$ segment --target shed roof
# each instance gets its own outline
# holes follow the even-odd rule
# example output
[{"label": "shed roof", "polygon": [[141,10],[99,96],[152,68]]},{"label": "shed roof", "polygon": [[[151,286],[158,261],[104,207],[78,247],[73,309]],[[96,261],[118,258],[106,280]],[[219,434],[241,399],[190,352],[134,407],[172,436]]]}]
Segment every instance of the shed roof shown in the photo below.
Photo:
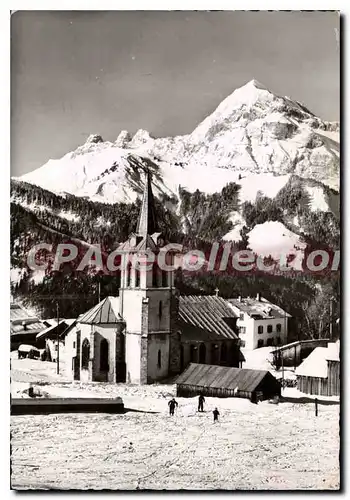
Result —
[{"label": "shed roof", "polygon": [[51,319],[47,322],[51,324],[50,325],[42,331],[38,333],[36,337],[37,339],[44,338],[51,338],[56,339],[58,334],[59,334],[61,338],[62,336],[65,332],[75,321],[74,319],[63,319],[58,322],[57,319]]},{"label": "shed roof", "polygon": [[230,328],[228,320],[233,319],[237,317],[232,308],[228,305],[224,299],[214,296],[179,296],[179,319],[183,322],[201,329],[209,335],[213,339],[237,339],[238,337],[231,326]]},{"label": "shed roof", "polygon": [[327,378],[328,374],[328,369],[327,360],[334,361],[339,361],[339,351],[337,355],[330,344],[328,347],[316,347],[304,361],[300,365],[295,371],[296,375],[302,376],[322,378]]},{"label": "shed roof", "polygon": [[78,323],[93,324],[105,324],[118,323],[123,322],[123,320],[119,313],[119,297],[115,297],[109,296],[88,311],[78,319]]},{"label": "shed roof", "polygon": [[203,364],[190,363],[187,369],[177,378],[176,383],[178,385],[193,385],[201,387],[208,387],[234,390],[236,388],[241,391],[250,392],[255,391],[263,379],[267,376],[274,378],[270,372],[262,370],[242,369],[230,367],[226,367]]}]

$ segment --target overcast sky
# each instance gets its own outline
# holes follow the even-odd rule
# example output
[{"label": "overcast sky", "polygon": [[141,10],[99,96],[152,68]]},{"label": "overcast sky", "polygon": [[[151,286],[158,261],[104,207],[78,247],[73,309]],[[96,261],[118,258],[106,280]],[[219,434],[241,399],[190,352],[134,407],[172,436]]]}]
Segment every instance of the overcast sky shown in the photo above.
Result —
[{"label": "overcast sky", "polygon": [[17,12],[12,17],[12,175],[20,175],[39,167],[51,158],[58,158],[82,144],[90,133],[100,133],[105,140],[114,141],[123,128],[133,133],[140,128],[146,129],[155,137],[188,133],[228,95],[254,77],[277,94],[289,96],[302,102],[317,115],[326,120],[338,120],[340,95],[339,54],[336,31],[339,26],[338,13],[276,12],[150,12],[145,11],[123,12]]}]

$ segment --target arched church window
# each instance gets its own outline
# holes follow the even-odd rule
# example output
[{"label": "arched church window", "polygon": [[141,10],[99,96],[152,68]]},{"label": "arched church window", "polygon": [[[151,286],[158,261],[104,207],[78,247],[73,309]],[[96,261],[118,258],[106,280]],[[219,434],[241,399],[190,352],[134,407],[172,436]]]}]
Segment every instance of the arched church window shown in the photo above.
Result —
[{"label": "arched church window", "polygon": [[126,272],[126,287],[130,287],[131,285],[131,269],[132,267],[131,262],[128,262]]},{"label": "arched church window", "polygon": [[160,301],[159,304],[159,317],[161,320],[162,316],[162,301]]},{"label": "arched church window", "polygon": [[90,353],[90,344],[87,338],[85,338],[82,344],[82,369],[88,369],[89,365]]},{"label": "arched church window", "polygon": [[196,362],[196,347],[193,345],[191,345],[190,350],[190,362]]},{"label": "arched church window", "polygon": [[157,287],[157,265],[158,264],[154,263],[152,269],[152,285],[153,287]]},{"label": "arched church window", "polygon": [[135,272],[135,286],[136,288],[140,287],[140,269],[136,269]]},{"label": "arched church window", "polygon": [[223,343],[221,347],[221,362],[224,363],[227,361],[227,348],[225,343]]},{"label": "arched church window", "polygon": [[201,343],[199,349],[199,363],[204,364],[206,363],[206,347],[204,343]]},{"label": "arched church window", "polygon": [[109,347],[107,339],[102,339],[100,345],[100,371],[103,372],[109,371]]},{"label": "arched church window", "polygon": [[161,367],[161,350],[158,350],[158,357],[157,366],[159,370]]}]

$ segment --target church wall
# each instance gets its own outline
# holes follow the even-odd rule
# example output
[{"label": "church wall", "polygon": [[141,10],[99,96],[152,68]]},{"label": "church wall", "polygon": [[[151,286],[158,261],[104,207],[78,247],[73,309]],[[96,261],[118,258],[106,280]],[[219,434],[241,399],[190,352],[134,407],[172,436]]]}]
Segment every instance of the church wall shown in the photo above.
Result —
[{"label": "church wall", "polygon": [[123,307],[122,316],[126,322],[128,332],[137,333],[141,333],[142,319],[142,300],[146,295],[146,290],[129,289],[131,290],[125,289],[123,291]]},{"label": "church wall", "polygon": [[172,331],[170,335],[169,356],[169,373],[174,374],[180,373],[181,369],[181,360],[180,356],[181,344],[181,335],[179,331]]},{"label": "church wall", "polygon": [[[116,378],[116,348],[115,350],[116,342],[116,325],[95,325],[94,328],[95,331],[94,336],[94,357],[93,380],[96,381],[100,381],[115,382]],[[107,372],[100,370],[101,359],[100,358],[101,352],[100,348],[101,346],[101,342],[105,338],[108,342],[108,359],[109,371]]]},{"label": "church wall", "polygon": [[[157,334],[153,333],[153,334],[148,335],[148,348],[147,352],[148,366],[148,371],[147,382],[151,382],[157,380],[167,377],[169,373],[169,347],[170,341],[169,334],[163,333]],[[158,354],[160,351],[160,366],[158,363]]]},{"label": "church wall", "polygon": [[[87,324],[79,324],[79,328],[81,333],[80,340],[80,353],[82,353],[82,344],[86,337],[90,343],[90,359],[92,355],[93,357],[93,344],[91,341],[91,325]],[[83,382],[87,382],[92,380],[92,367],[90,362],[89,364],[89,370],[87,369],[82,369],[82,356],[80,356],[80,380]]]},{"label": "church wall", "polygon": [[66,336],[64,342],[64,349],[61,357],[61,350],[60,353],[60,358],[63,361],[62,366],[62,370],[60,364],[60,372],[68,378],[72,380],[74,379],[74,370],[73,361],[77,354],[77,338],[76,327],[73,327]]},{"label": "church wall", "polygon": [[126,333],[125,342],[125,350],[126,372],[126,383],[141,383],[140,379],[141,377],[141,335],[139,334]]},{"label": "church wall", "polygon": [[[171,294],[170,290],[160,289],[151,289],[147,291],[147,297],[149,297],[148,316],[148,332],[163,331],[170,331],[170,304]],[[161,316],[160,313],[160,301],[161,303]]]}]

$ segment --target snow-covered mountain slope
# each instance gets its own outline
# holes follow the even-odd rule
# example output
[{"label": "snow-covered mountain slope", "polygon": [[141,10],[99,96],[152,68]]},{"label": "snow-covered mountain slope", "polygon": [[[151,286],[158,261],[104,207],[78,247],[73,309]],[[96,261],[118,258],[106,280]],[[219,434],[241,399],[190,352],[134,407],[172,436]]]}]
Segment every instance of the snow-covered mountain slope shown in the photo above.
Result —
[{"label": "snow-covered mountain slope", "polygon": [[219,192],[227,183],[240,181],[243,200],[253,199],[256,185],[261,192],[279,190],[292,174],[319,181],[335,189],[339,190],[339,124],[325,122],[316,117],[301,104],[286,97],[278,97],[256,81],[252,81],[236,90],[220,104],[216,110],[209,116],[189,135],[154,139],[144,130],[140,130],[131,138],[127,131],[122,131],[114,143],[104,142],[99,135],[91,135],[84,145],[56,160],[50,160],[42,167],[21,177],[21,180],[37,185],[54,192],[65,192],[109,203],[134,201],[142,183],[141,171],[146,162],[151,164],[155,175],[155,192],[176,196],[180,185],[193,192],[196,188],[207,193]]}]

